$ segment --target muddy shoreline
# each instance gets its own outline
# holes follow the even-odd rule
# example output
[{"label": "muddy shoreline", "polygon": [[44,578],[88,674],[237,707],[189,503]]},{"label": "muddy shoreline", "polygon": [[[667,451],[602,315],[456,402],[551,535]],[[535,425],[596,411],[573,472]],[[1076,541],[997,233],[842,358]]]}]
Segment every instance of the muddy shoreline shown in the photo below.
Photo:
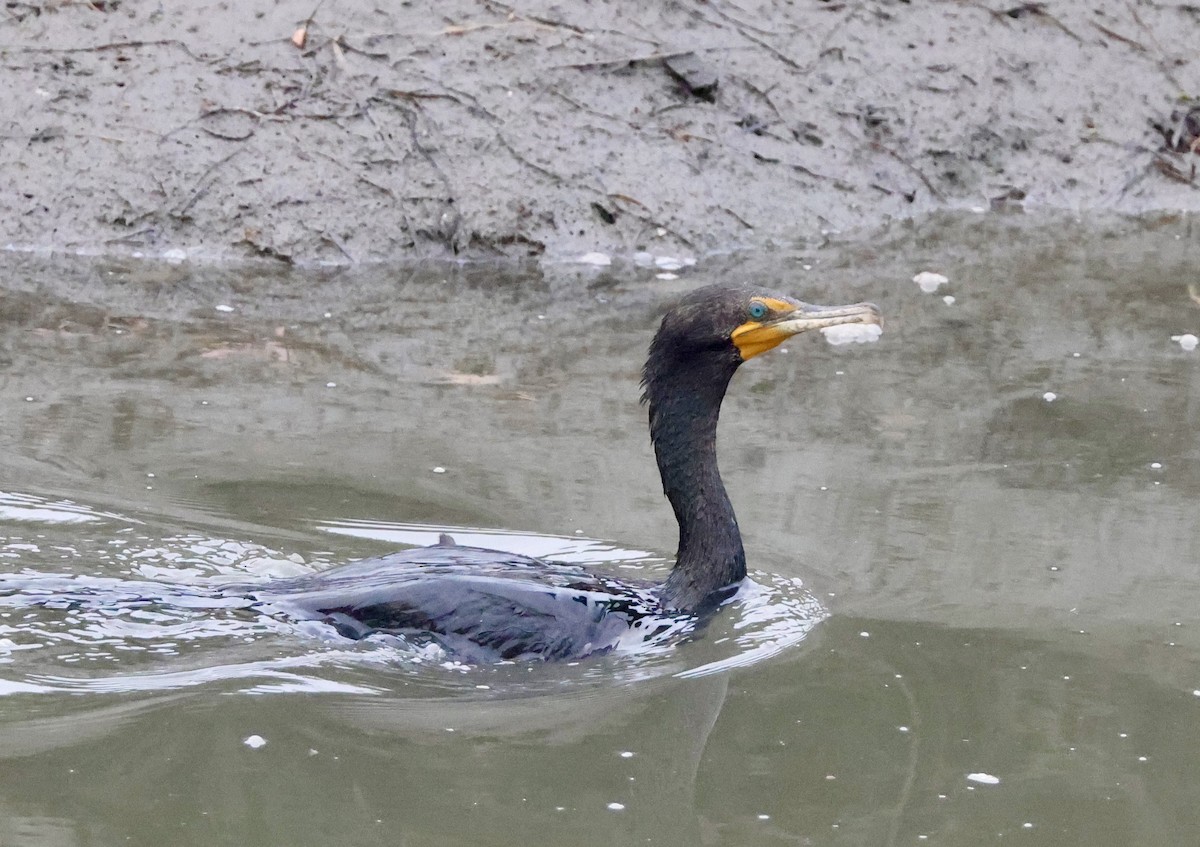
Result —
[{"label": "muddy shoreline", "polygon": [[225,260],[258,256],[298,264],[347,264],[434,256],[570,258],[585,253],[695,255],[819,239],[824,232],[872,231],[889,220],[945,209],[1043,208],[1124,213],[1200,209],[1195,173],[1200,65],[1194,57],[1200,6],[1146,2],[1101,10],[1076,0],[1051,4],[842,2],[508,4],[486,0],[377,5],[356,0],[322,3],[158,4],[136,0],[10,4],[0,26],[7,106],[0,136],[9,184],[0,197],[0,246],[10,250]]}]

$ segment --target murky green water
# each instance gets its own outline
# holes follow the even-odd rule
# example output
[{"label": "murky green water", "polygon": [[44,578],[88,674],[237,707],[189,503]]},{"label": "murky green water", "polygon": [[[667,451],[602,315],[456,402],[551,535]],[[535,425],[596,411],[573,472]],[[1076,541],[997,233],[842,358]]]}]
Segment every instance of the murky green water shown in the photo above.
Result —
[{"label": "murky green water", "polygon": [[[0,844],[981,844],[1193,844],[1200,826],[1200,351],[1185,352],[1170,336],[1200,331],[1196,287],[1200,237],[1186,220],[1143,225],[970,217],[901,227],[875,245],[837,243],[698,268],[674,283],[634,269],[543,273],[447,267],[293,274],[4,258],[0,332]],[[338,642],[319,629],[189,597],[189,589],[224,579],[296,573],[430,539],[443,526],[499,547],[660,575],[675,544],[671,512],[659,492],[635,382],[657,307],[674,293],[735,274],[821,301],[876,300],[889,320],[880,343],[842,349],[806,337],[743,368],[725,405],[719,450],[758,587],[694,641],[653,657],[613,656],[575,666],[466,668],[376,645]],[[909,280],[920,269],[946,272],[951,283],[928,295]]]}]

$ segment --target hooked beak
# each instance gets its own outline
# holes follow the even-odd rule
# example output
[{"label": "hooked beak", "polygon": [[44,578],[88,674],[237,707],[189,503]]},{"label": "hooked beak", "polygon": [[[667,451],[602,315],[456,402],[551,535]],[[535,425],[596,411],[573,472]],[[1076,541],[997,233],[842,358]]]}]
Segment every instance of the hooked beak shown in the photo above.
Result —
[{"label": "hooked beak", "polygon": [[870,302],[841,306],[822,306],[793,301],[787,304],[793,307],[790,311],[779,312],[761,321],[749,321],[736,328],[730,336],[744,361],[770,350],[790,337],[806,331],[847,324],[868,324],[883,325],[879,308]]}]

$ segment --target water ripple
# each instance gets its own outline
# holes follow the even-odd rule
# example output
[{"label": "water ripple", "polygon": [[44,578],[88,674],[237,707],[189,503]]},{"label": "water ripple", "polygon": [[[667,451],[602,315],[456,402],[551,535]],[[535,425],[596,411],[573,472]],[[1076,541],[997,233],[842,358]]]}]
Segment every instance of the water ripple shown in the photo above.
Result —
[{"label": "water ripple", "polygon": [[[666,677],[698,678],[761,662],[800,643],[828,613],[798,581],[757,573],[698,633],[690,618],[646,640],[635,632],[609,656],[557,666],[504,663],[476,668],[457,661],[436,646],[380,635],[349,643],[327,625],[268,614],[243,597],[222,593],[221,584],[307,573],[335,564],[320,556],[305,557],[252,542],[193,531],[155,536],[130,519],[69,501],[49,501],[32,495],[0,494],[0,554],[17,568],[0,577],[0,695],[53,693],[100,694],[167,691],[208,686],[245,694],[328,693],[376,697],[416,685],[428,696],[529,696],[574,684],[586,687]],[[595,539],[518,533],[485,529],[351,520],[318,523],[317,530],[404,545],[428,543],[447,531],[462,542],[584,565],[645,571],[647,577],[664,576],[668,565],[662,558]],[[21,529],[32,521],[39,525],[34,537]]]}]

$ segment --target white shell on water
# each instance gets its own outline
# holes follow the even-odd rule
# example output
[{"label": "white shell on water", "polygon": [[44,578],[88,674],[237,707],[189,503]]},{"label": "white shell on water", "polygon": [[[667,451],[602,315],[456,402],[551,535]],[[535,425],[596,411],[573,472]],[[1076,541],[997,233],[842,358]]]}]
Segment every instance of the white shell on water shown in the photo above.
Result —
[{"label": "white shell on water", "polygon": [[876,324],[842,324],[820,329],[827,342],[834,346],[852,343],[872,343],[878,340],[882,333],[882,327]]}]

